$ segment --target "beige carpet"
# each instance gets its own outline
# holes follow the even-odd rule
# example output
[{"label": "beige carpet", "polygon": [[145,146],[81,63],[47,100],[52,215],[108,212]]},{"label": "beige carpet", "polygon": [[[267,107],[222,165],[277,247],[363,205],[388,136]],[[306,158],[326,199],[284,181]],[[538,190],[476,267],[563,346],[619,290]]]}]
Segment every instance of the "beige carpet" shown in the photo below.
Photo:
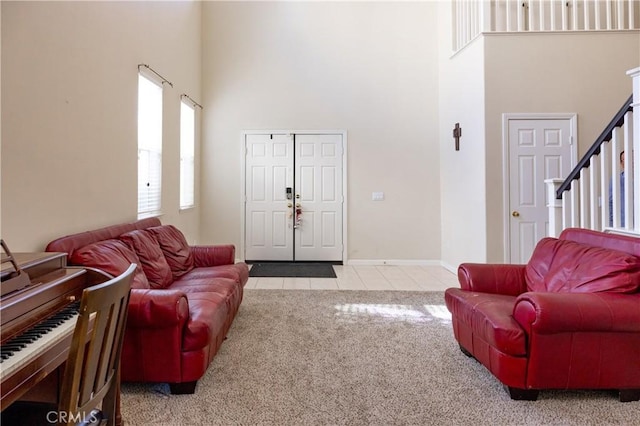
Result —
[{"label": "beige carpet", "polygon": [[166,385],[123,384],[122,409],[126,425],[548,425],[640,425],[640,402],[619,403],[615,393],[542,391],[537,402],[512,401],[498,382],[478,363],[462,354],[455,343],[441,292],[406,292],[247,290],[239,313],[223,346],[193,395],[170,395]]}]

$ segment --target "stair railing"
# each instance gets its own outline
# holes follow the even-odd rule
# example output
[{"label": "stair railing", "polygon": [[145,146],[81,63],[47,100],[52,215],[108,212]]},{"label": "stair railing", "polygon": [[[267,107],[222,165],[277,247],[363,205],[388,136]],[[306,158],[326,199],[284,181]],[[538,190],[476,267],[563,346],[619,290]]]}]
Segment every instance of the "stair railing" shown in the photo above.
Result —
[{"label": "stair railing", "polygon": [[640,185],[633,186],[633,182],[640,182],[640,68],[627,72],[633,79],[634,93],[623,105],[566,179],[551,179],[544,181],[548,185],[549,231],[550,236],[557,236],[566,227],[577,227],[612,232],[640,235]]}]

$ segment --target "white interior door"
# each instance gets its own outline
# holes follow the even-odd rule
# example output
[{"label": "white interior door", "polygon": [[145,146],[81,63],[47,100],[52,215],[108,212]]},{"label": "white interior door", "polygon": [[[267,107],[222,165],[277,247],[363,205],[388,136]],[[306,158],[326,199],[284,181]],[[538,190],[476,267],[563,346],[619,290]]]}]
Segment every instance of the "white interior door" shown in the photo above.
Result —
[{"label": "white interior door", "polygon": [[295,187],[296,207],[301,213],[295,226],[294,234],[295,242],[295,259],[303,261],[333,261],[342,260],[342,228],[343,224],[342,211],[343,196],[342,185],[342,135],[295,135]]},{"label": "white interior door", "polygon": [[246,135],[245,184],[245,259],[250,260],[276,260],[289,261],[293,260],[293,227],[291,223],[292,201],[287,198],[286,187],[293,188],[293,139],[291,135],[250,135]]},{"label": "white interior door", "polygon": [[245,171],[245,260],[300,261],[342,261],[343,246],[343,143],[341,134],[247,134],[245,138],[246,148]]},{"label": "white interior door", "polygon": [[548,210],[546,206],[547,190],[544,180],[551,178],[565,178],[570,172],[574,161],[573,156],[572,138],[573,124],[571,119],[508,119],[509,166],[509,202],[510,262],[515,263],[527,263],[538,241],[548,235]]}]

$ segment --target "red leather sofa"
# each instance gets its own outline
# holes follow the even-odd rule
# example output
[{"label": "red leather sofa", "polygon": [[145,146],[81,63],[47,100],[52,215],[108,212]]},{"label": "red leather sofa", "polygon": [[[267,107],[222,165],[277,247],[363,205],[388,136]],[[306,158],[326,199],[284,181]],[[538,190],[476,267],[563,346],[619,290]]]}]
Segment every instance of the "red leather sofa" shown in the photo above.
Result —
[{"label": "red leather sofa", "polygon": [[133,280],[128,317],[121,358],[121,381],[142,382],[167,382],[173,394],[194,393],[197,381],[205,372],[223,342],[241,303],[244,285],[248,279],[248,266],[243,263],[235,263],[235,248],[231,245],[207,246],[189,246],[182,233],[172,225],[162,225],[157,217],[62,237],[49,243],[46,251],[67,252],[69,264],[97,268],[114,276],[119,275],[132,263],[137,263],[138,267]]},{"label": "red leather sofa", "polygon": [[617,390],[621,401],[640,401],[640,238],[605,233],[573,228],[564,230],[558,239],[545,237],[537,245],[527,265],[493,264],[461,264],[457,272],[461,288],[448,288],[445,293],[445,300],[452,317],[454,335],[463,353],[482,363],[508,390],[513,399],[536,400],[540,389],[604,389]]}]

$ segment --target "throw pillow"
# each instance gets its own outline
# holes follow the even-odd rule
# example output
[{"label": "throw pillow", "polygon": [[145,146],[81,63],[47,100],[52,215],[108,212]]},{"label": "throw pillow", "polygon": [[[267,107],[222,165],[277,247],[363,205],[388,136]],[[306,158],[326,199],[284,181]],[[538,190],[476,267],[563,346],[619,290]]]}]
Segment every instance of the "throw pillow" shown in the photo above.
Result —
[{"label": "throw pillow", "polygon": [[174,281],[193,269],[195,265],[193,255],[184,235],[177,228],[172,225],[163,225],[146,229],[153,234],[158,242],[162,251],[173,274]]},{"label": "throw pillow", "polygon": [[552,238],[544,238],[539,242],[525,271],[528,291],[535,291],[587,293],[602,292],[632,293],[637,291],[640,285],[640,258],[627,253],[615,250],[591,246],[571,241]]},{"label": "throw pillow", "polygon": [[148,281],[142,269],[140,260],[136,254],[123,242],[115,239],[109,239],[90,244],[74,251],[69,260],[71,264],[97,268],[115,277],[123,273],[133,262],[138,265],[136,269],[131,287],[134,288],[146,289],[150,288]]},{"label": "throw pillow", "polygon": [[141,266],[152,288],[166,288],[172,283],[173,279],[172,272],[162,251],[159,244],[152,233],[141,230],[135,230],[121,235],[119,239],[127,244],[136,254],[140,260]]}]

